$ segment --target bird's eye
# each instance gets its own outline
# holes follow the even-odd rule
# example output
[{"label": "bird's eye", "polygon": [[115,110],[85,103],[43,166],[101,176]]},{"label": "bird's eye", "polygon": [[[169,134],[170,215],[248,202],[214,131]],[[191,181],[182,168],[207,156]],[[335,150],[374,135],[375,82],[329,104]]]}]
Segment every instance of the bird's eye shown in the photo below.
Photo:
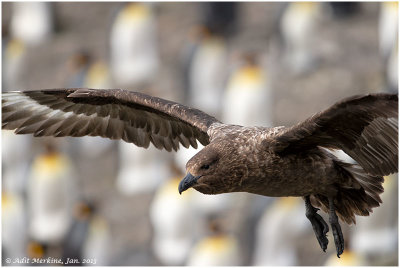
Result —
[{"label": "bird's eye", "polygon": [[202,166],[201,165],[201,169],[205,170],[209,169],[209,165],[207,164],[206,164]]}]

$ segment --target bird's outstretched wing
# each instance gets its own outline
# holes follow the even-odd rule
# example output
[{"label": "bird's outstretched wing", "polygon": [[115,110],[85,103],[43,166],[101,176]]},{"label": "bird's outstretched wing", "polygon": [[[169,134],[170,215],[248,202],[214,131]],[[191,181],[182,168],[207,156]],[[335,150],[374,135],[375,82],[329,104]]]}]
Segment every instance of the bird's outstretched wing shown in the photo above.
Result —
[{"label": "bird's outstretched wing", "polygon": [[386,94],[380,94],[372,94],[360,96],[355,96],[341,101],[329,108],[292,127],[287,129],[277,136],[273,148],[277,152],[283,154],[297,152],[319,146],[335,149],[340,149],[344,151],[362,166],[369,174],[380,176],[387,175],[398,171],[398,95]]},{"label": "bird's outstretched wing", "polygon": [[159,149],[164,148],[169,151],[178,149],[180,142],[186,149],[190,146],[197,148],[197,139],[204,145],[209,143],[207,132],[208,127],[215,122],[219,122],[215,118],[195,109],[170,101],[140,93],[118,89],[102,90],[76,88],[74,89],[53,89],[7,92],[2,94],[2,129],[14,130],[18,134],[26,134],[31,133],[35,136],[71,136],[76,137],[87,136],[99,136],[114,139],[120,139],[147,148],[151,142]]}]

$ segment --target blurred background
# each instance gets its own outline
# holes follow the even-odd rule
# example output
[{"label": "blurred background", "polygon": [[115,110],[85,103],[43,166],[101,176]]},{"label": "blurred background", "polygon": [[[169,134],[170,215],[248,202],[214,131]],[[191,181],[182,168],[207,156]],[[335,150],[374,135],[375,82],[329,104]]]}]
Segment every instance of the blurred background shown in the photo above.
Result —
[{"label": "blurred background", "polygon": [[[398,92],[398,4],[394,2],[354,2],[225,3],[120,3],[2,2],[2,91],[67,87],[120,88],[148,93],[199,108],[225,122],[245,125],[290,126],[348,96],[372,92]],[[130,144],[93,137],[57,139],[15,135],[8,131],[2,131],[2,260],[6,258],[58,258],[76,260],[82,265],[322,265],[398,265],[398,175],[385,177],[383,204],[368,217],[357,217],[357,226],[342,225],[347,249],[337,260],[332,235],[328,233],[330,242],[326,253],[322,252],[306,217],[303,200],[299,198],[272,198],[240,193],[206,196],[190,190],[179,196],[177,186],[184,173],[185,163],[197,150],[184,148],[175,153],[169,153],[152,148],[142,149]]]}]

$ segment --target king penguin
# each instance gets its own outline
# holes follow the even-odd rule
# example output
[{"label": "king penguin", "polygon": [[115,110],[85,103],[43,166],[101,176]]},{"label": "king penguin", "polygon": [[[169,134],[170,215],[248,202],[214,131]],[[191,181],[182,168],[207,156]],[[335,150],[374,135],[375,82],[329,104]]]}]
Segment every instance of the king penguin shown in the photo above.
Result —
[{"label": "king penguin", "polygon": [[264,68],[257,62],[256,55],[252,54],[247,54],[242,57],[241,64],[232,74],[228,81],[223,97],[222,120],[228,123],[243,125],[260,126],[272,126],[272,92],[268,78],[268,74],[266,68]]},{"label": "king penguin", "polygon": [[39,45],[49,39],[49,38],[53,31],[53,19],[51,3],[47,2],[14,2],[13,5],[10,27],[11,36],[18,39],[22,40],[29,45]]},{"label": "king penguin", "polygon": [[241,253],[239,240],[233,235],[228,233],[222,229],[222,225],[214,219],[210,219],[208,223],[208,229],[209,235],[206,236],[198,241],[192,248],[186,265],[193,266],[236,266],[241,265]]},{"label": "king penguin", "polygon": [[150,219],[153,229],[153,237],[152,245],[155,256],[165,265],[183,265],[188,255],[190,247],[194,241],[194,233],[195,217],[191,202],[192,192],[181,196],[177,195],[177,188],[179,184],[181,176],[178,177],[174,177],[164,182],[156,192],[150,208]]},{"label": "king penguin", "polygon": [[315,56],[313,53],[311,46],[319,16],[321,6],[319,3],[311,2],[291,2],[284,13],[280,25],[281,32],[285,43],[286,59],[286,63],[291,69],[294,74],[301,74],[313,69],[315,64]]},{"label": "king penguin", "polygon": [[157,25],[155,16],[152,7],[147,3],[126,3],[117,15],[113,23],[110,35],[110,61],[112,76],[116,85],[123,87],[127,87],[148,85],[154,78],[159,68],[159,55],[157,43]]},{"label": "king penguin", "polygon": [[74,169],[68,156],[58,151],[50,141],[46,146],[45,151],[36,157],[33,162],[30,170],[27,193],[29,208],[29,234],[32,239],[41,243],[52,244],[59,244],[67,233],[72,221],[72,214],[71,207],[76,195],[76,189],[74,189]]}]

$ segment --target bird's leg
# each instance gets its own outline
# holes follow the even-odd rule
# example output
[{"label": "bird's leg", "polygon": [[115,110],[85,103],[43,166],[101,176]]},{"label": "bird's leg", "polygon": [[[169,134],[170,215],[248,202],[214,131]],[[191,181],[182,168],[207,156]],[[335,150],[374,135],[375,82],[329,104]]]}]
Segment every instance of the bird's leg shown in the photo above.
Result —
[{"label": "bird's leg", "polygon": [[343,252],[344,248],[344,240],[340,224],[339,223],[338,218],[335,212],[335,210],[333,198],[328,198],[329,202],[329,221],[332,228],[332,231],[336,248],[337,255],[338,259]]},{"label": "bird's leg", "polygon": [[327,224],[324,220],[317,212],[319,209],[316,208],[311,205],[310,198],[309,196],[306,196],[305,199],[306,212],[306,216],[310,221],[312,225],[314,232],[322,250],[325,252],[327,248],[328,242],[329,242],[326,236],[326,235],[329,230],[329,228]]}]

